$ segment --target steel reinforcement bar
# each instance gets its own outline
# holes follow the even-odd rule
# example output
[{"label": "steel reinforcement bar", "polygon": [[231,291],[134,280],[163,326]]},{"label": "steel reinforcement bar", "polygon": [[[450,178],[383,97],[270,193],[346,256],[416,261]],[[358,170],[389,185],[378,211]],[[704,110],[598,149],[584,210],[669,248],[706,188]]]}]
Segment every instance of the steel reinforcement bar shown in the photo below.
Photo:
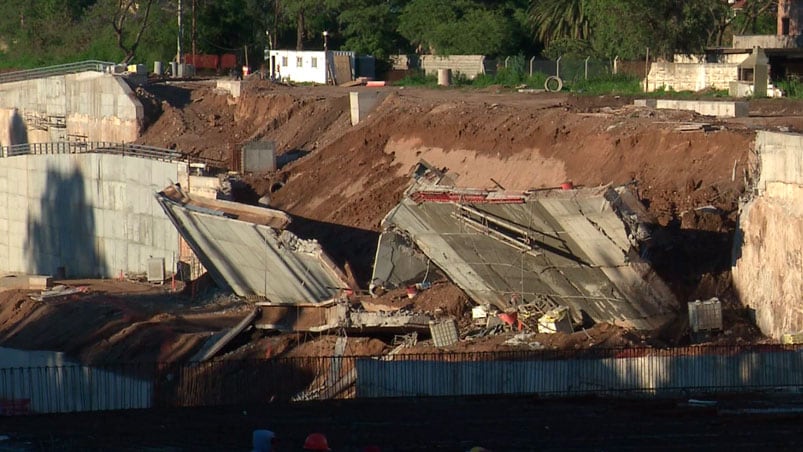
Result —
[{"label": "steel reinforcement bar", "polygon": [[79,62],[44,67],[0,74],[0,83],[5,83],[35,79],[90,71],[93,72],[107,72],[115,63],[96,60],[88,60]]}]

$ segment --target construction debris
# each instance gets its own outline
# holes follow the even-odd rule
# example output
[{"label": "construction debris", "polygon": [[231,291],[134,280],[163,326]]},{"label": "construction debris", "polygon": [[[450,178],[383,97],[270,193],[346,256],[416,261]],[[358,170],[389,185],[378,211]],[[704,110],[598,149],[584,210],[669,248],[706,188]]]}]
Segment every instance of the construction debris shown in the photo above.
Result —
[{"label": "construction debris", "polygon": [[538,332],[551,334],[558,333],[565,333],[569,334],[573,332],[573,329],[568,307],[563,306],[556,308],[549,311],[538,319]]},{"label": "construction debris", "polygon": [[30,295],[30,299],[37,301],[51,301],[57,299],[61,299],[73,296],[77,296],[80,294],[84,294],[88,292],[88,288],[83,286],[77,287],[71,287],[63,285],[55,285],[53,288],[41,291],[39,295]]},{"label": "construction debris", "polygon": [[455,321],[452,318],[438,322],[430,321],[429,326],[434,346],[437,347],[446,347],[458,342],[459,338]]},{"label": "construction debris", "polygon": [[559,306],[566,306],[578,319],[583,313],[592,319],[640,329],[655,329],[673,317],[679,306],[673,294],[642,257],[659,240],[651,234],[651,221],[641,203],[628,186],[542,190],[519,192],[454,188],[446,174],[421,161],[403,200],[383,219],[370,292],[403,287],[423,275],[433,264],[455,283],[477,304],[497,307],[501,311],[515,310],[518,306],[532,304],[542,313]]}]

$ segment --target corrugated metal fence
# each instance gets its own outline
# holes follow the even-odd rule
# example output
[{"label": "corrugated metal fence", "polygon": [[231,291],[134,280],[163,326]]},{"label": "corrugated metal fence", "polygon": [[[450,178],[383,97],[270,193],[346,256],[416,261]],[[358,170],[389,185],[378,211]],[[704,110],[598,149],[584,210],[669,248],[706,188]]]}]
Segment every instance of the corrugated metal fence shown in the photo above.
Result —
[{"label": "corrugated metal fence", "polygon": [[75,365],[0,369],[0,414],[16,414],[168,407],[214,406],[263,403],[273,400],[303,400],[341,398],[412,397],[536,394],[544,396],[608,395],[631,394],[668,395],[690,392],[745,392],[767,390],[799,391],[803,386],[803,348],[792,346],[711,346],[668,349],[610,349],[567,351],[546,350],[481,353],[398,354],[391,356],[364,357],[350,356],[279,358],[260,360],[222,360],[176,365],[131,365],[105,366],[101,369]]}]

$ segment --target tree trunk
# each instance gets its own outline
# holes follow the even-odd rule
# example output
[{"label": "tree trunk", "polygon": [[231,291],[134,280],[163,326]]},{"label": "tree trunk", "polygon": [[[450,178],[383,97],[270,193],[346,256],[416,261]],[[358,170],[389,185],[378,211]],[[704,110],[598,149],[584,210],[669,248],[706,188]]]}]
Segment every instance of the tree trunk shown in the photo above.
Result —
[{"label": "tree trunk", "polygon": [[297,39],[296,50],[300,51],[303,50],[303,43],[305,23],[304,11],[302,10],[298,12],[297,23]]}]

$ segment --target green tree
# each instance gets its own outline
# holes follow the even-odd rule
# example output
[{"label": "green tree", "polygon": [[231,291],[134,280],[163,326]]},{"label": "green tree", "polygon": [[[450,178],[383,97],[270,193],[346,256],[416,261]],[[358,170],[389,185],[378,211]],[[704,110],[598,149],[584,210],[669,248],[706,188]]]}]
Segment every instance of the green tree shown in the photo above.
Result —
[{"label": "green tree", "polygon": [[401,1],[393,0],[376,2],[372,0],[343,0],[332,4],[339,11],[338,20],[341,32],[345,40],[344,49],[375,56],[378,60],[384,60],[403,46],[401,37],[396,30],[398,26],[398,15],[403,5]]},{"label": "green tree", "polygon": [[329,6],[330,3],[322,0],[283,0],[281,4],[283,15],[289,19],[295,20],[296,26],[296,50],[303,50],[305,41],[318,34],[330,28],[334,22],[332,19],[335,14]]},{"label": "green tree", "polygon": [[584,41],[589,38],[591,27],[589,12],[589,0],[533,0],[530,5],[529,14],[535,37],[547,46],[555,40],[565,40]]},{"label": "green tree", "polygon": [[399,18],[398,32],[404,37],[420,52],[446,55],[470,53],[474,54],[497,55],[513,50],[516,25],[514,18],[503,13],[503,6],[471,0],[412,0],[403,9]]}]

